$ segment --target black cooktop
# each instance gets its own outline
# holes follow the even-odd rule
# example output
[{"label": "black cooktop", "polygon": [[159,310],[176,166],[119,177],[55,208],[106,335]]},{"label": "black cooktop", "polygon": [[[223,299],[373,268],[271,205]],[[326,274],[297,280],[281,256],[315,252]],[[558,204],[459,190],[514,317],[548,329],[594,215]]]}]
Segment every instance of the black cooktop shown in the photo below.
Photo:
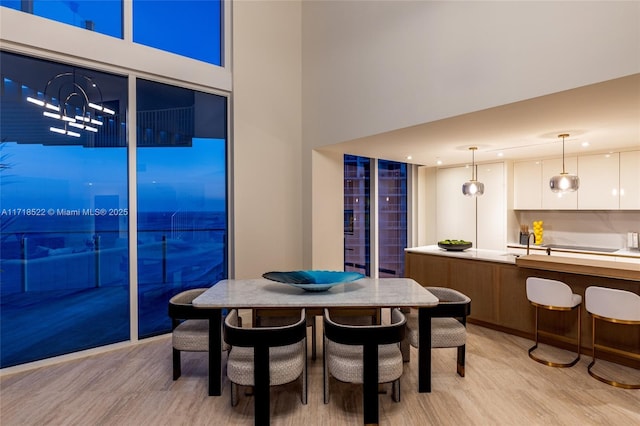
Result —
[{"label": "black cooktop", "polygon": [[620,249],[612,248],[591,247],[583,246],[562,245],[554,244],[548,244],[543,246],[549,248],[554,248],[572,250],[586,251],[599,252],[612,253],[617,251]]}]

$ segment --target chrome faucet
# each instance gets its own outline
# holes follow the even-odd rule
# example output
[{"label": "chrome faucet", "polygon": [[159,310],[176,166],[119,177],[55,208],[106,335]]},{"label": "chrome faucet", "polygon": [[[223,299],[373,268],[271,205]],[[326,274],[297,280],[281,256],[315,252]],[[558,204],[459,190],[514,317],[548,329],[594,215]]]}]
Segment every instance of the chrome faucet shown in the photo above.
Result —
[{"label": "chrome faucet", "polygon": [[529,233],[527,236],[527,240],[526,255],[529,255],[530,249],[530,245],[531,237],[534,237],[534,245],[535,243],[535,234],[533,233]]}]

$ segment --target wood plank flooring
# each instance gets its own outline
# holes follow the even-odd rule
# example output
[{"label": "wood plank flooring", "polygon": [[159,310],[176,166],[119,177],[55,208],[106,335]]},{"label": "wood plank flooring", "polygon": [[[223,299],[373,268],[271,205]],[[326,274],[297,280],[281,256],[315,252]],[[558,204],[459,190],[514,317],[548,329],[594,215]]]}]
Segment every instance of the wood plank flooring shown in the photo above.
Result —
[{"label": "wood plank flooring", "polygon": [[[640,390],[617,389],[599,382],[589,376],[586,369],[591,357],[584,355],[576,366],[566,369],[550,368],[535,362],[526,355],[532,341],[473,325],[468,325],[466,378],[461,378],[455,374],[455,349],[438,349],[433,351],[433,391],[429,394],[417,394],[417,353],[412,347],[411,362],[407,364],[401,382],[401,402],[393,403],[389,393],[380,396],[380,422],[384,425],[620,425],[640,424]],[[183,353],[183,375],[175,382],[171,376],[171,338],[167,336],[153,341],[76,360],[13,374],[4,374],[0,380],[0,422],[1,426],[80,425],[253,425],[253,398],[242,394],[238,407],[230,407],[229,385],[225,381],[222,397],[207,397],[205,353]],[[317,361],[312,361],[309,354],[309,403],[303,406],[300,401],[299,382],[271,388],[272,425],[362,425],[361,390],[359,386],[332,381],[330,404],[324,405],[322,398],[322,354],[320,346]],[[639,370],[621,369],[614,365],[611,372],[639,381]],[[608,367],[603,361],[600,368]]]}]

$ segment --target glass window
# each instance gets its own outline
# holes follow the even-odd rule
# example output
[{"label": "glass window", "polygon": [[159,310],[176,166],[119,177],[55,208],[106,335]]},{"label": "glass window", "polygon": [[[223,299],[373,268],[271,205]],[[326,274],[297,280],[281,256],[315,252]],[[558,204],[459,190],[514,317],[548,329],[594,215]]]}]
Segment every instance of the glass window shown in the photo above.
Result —
[{"label": "glass window", "polygon": [[137,80],[137,168],[139,335],[145,337],[169,331],[171,324],[166,312],[169,297],[186,289],[209,286],[227,277],[226,162],[226,98],[145,80]]},{"label": "glass window", "polygon": [[6,367],[129,339],[128,216],[126,130],[127,81],[125,77],[2,52],[0,58],[2,64],[0,114],[0,305],[0,367]]},{"label": "glass window", "polygon": [[133,0],[133,41],[141,44],[220,66],[222,65],[221,51],[222,39],[221,28],[222,8],[220,0],[185,0],[177,1],[155,0]]},{"label": "glass window", "polygon": [[344,247],[345,271],[354,271],[370,276],[370,166],[370,159],[345,154],[344,159]]},{"label": "glass window", "polygon": [[378,233],[379,255],[379,277],[404,277],[404,250],[407,246],[407,164],[383,160],[378,160]]},{"label": "glass window", "polygon": [[123,38],[122,22],[123,10],[123,2],[118,0],[79,0],[75,1],[37,0],[28,0],[16,1],[0,0],[0,5],[6,7],[32,14],[96,32],[118,38]]}]

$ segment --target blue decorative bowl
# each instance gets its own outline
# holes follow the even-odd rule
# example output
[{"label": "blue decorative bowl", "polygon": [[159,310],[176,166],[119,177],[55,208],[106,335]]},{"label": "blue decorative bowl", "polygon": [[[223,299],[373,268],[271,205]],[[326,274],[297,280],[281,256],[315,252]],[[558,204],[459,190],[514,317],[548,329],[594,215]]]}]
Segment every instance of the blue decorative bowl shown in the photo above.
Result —
[{"label": "blue decorative bowl", "polygon": [[337,285],[357,280],[365,277],[364,275],[356,272],[332,271],[310,270],[304,271],[286,271],[282,272],[276,271],[264,273],[262,277],[308,291],[318,292],[327,290]]}]

